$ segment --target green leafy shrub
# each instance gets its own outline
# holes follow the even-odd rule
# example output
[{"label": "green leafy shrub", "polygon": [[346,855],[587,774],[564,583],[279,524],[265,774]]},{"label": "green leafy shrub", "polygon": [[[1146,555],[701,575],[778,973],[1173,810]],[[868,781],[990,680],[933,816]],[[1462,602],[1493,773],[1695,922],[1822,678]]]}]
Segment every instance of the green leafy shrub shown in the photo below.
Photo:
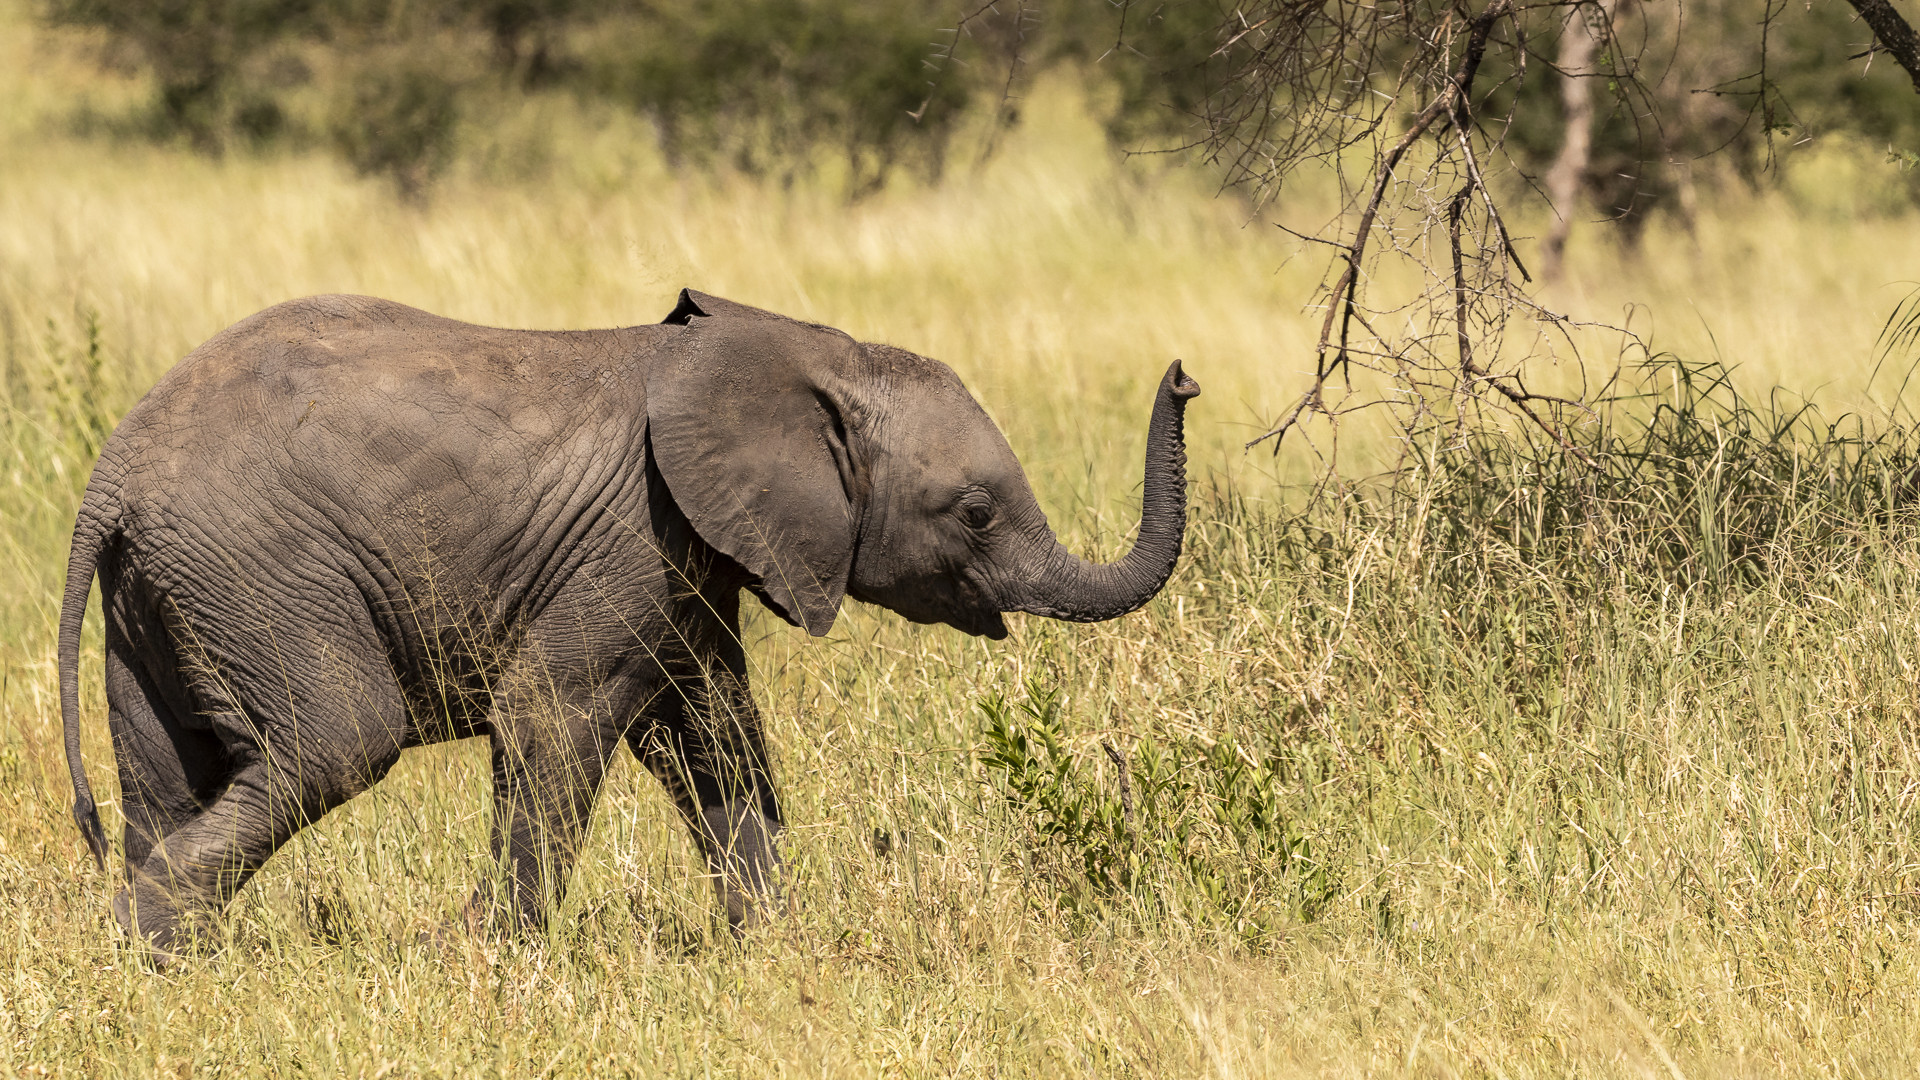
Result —
[{"label": "green leafy shrub", "polygon": [[1034,683],[1026,701],[1014,704],[997,697],[980,702],[987,721],[978,757],[1022,827],[1035,837],[1035,867],[1057,886],[1061,902],[1072,909],[1128,897],[1146,911],[1177,913],[1198,923],[1223,924],[1252,939],[1268,935],[1282,915],[1313,921],[1338,889],[1307,840],[1289,825],[1275,763],[1258,761],[1230,736],[1213,741],[1190,737],[1136,739],[1129,759],[1107,742],[1100,749],[1119,772],[1112,783],[1102,784],[1096,766],[1067,747],[1058,693]]}]

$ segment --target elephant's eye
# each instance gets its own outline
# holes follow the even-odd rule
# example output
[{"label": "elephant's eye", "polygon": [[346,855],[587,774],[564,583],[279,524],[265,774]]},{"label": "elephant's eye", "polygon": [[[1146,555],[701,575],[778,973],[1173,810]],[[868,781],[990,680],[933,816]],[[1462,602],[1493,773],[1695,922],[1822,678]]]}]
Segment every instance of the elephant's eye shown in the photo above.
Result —
[{"label": "elephant's eye", "polygon": [[960,516],[967,526],[974,529],[984,529],[993,521],[993,511],[990,501],[983,495],[975,493],[962,500],[958,506]]}]

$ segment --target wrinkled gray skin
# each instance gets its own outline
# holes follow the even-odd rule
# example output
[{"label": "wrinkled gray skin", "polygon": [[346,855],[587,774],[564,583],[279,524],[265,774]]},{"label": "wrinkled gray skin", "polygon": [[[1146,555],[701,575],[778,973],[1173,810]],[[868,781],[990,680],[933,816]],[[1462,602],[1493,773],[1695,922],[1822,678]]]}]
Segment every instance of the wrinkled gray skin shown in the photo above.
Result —
[{"label": "wrinkled gray skin", "polygon": [[78,513],[61,618],[62,712],[79,822],[98,861],[107,847],[79,756],[77,658],[81,622],[95,572],[103,587],[109,720],[122,786],[128,885],[113,902],[120,924],[167,958],[299,829],[378,781],[411,745],[482,735],[492,743],[495,848],[506,896],[481,886],[469,915],[500,911],[537,926],[562,892],[607,762],[621,739],[669,787],[713,870],[729,922],[736,930],[760,917],[775,888],[780,820],[737,628],[743,587],[813,635],[826,634],[845,595],[998,640],[1006,610],[1091,622],[1136,609],[1161,589],[1180,551],[1185,509],[1182,409],[1199,388],[1174,365],[1157,392],[1147,450],[1143,521],[1135,548],[1118,564],[1088,565],[1059,546],[1003,437],[946,366],[907,352],[689,291],[663,324],[590,332],[521,332],[471,326],[370,297],[328,296],[281,304],[231,327],[185,358],[132,410],[105,446]]}]

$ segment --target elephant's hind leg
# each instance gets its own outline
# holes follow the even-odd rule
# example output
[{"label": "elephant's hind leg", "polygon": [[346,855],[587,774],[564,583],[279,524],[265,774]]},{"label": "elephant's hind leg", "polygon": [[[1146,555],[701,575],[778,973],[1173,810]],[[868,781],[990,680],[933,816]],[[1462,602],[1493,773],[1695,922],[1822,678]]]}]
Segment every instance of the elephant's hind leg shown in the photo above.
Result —
[{"label": "elephant's hind leg", "polygon": [[124,819],[124,854],[128,876],[146,860],[154,844],[202,811],[228,778],[232,766],[220,741],[202,725],[195,729],[190,707],[181,692],[171,659],[153,649],[138,624],[130,625],[110,610],[106,630],[105,679],[111,731],[120,784],[120,805]]},{"label": "elephant's hind leg", "polygon": [[130,909],[115,913],[164,960],[183,950],[205,917],[218,912],[254,872],[304,823],[300,795],[286,771],[257,758],[242,763],[215,802],[154,843],[143,861],[128,870],[132,879]]},{"label": "elephant's hind leg", "polygon": [[203,807],[158,840],[132,870],[131,926],[163,959],[180,952],[205,918],[221,911],[251,876],[300,829],[380,779],[397,759],[405,729],[405,710],[398,686],[387,672],[327,661],[328,650],[284,638],[279,643],[287,674],[260,688],[227,680],[216,690],[197,688],[196,699],[217,702],[211,718],[232,767],[225,786]]}]

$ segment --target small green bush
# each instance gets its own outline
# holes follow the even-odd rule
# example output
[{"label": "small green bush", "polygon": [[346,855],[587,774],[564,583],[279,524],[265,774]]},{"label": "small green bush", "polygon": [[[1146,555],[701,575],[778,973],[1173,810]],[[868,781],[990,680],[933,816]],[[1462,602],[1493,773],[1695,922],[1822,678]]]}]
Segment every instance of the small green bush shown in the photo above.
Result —
[{"label": "small green bush", "polygon": [[1258,761],[1230,736],[1215,740],[1186,737],[1137,739],[1129,756],[1105,741],[1099,745],[1118,773],[1104,785],[1088,756],[1068,750],[1058,692],[1033,683],[1026,701],[1014,704],[996,696],[980,703],[987,722],[978,759],[996,783],[1019,826],[1035,837],[1035,869],[1055,885],[1062,905],[1074,909],[1127,897],[1149,913],[1175,913],[1200,924],[1224,924],[1250,940],[1270,935],[1283,915],[1312,922],[1325,908],[1339,887],[1282,810],[1280,777],[1273,761]]}]

